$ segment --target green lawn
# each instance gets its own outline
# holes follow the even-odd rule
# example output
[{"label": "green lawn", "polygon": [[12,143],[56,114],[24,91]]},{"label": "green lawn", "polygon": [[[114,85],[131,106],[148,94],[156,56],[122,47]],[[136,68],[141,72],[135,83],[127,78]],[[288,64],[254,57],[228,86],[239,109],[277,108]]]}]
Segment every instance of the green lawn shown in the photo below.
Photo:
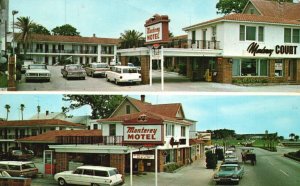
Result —
[{"label": "green lawn", "polygon": [[[249,141],[253,141],[253,146],[256,147],[261,147],[268,146],[268,142],[267,140],[259,139],[253,139]],[[243,140],[229,139],[230,140],[225,140],[227,146],[233,145],[238,146],[242,144],[244,141],[244,143],[248,141]],[[222,146],[224,141],[222,140],[212,140],[212,145],[216,144]],[[275,142],[274,142],[275,146],[279,143]]]},{"label": "green lawn", "polygon": [[0,73],[0,88],[6,88],[7,86],[7,76],[3,74]]}]

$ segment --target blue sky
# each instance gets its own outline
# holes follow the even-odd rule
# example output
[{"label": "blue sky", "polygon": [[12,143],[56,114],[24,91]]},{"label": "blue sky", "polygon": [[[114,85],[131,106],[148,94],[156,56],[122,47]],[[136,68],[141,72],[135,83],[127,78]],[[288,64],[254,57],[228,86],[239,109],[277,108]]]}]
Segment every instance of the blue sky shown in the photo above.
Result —
[{"label": "blue sky", "polygon": [[[184,111],[187,118],[198,121],[197,129],[201,130],[227,128],[228,129],[233,129],[238,133],[263,133],[266,129],[270,132],[276,132],[286,137],[292,132],[300,135],[300,96],[252,95],[227,95],[223,96],[219,95],[173,95],[146,95],[146,101],[156,104],[167,103],[176,103],[181,102],[184,108]],[[70,104],[62,101],[62,94],[4,94],[0,95],[0,117],[5,118],[6,116],[5,104],[11,105],[11,111],[9,114],[9,119],[19,120],[20,116],[19,108],[21,103],[25,104],[24,119],[28,118],[37,113],[36,108],[38,104],[41,106],[41,112],[43,113],[47,110],[54,112],[60,112],[62,106],[67,106]],[[85,115],[90,113],[89,105],[74,111],[68,114],[77,115]],[[138,99],[139,99],[140,95],[129,95]]]},{"label": "blue sky", "polygon": [[[97,37],[119,37],[125,30],[134,29],[144,33],[144,26],[145,21],[157,13],[163,15],[168,15],[171,20],[170,25],[170,30],[175,35],[185,34],[182,30],[183,27],[220,16],[216,14],[216,10],[215,6],[218,0],[41,0],[10,0],[10,10],[18,10],[19,12],[18,16],[28,16],[35,22],[43,25],[49,30],[67,23],[72,25],[78,29],[82,36],[91,36],[95,33]],[[10,16],[10,20],[12,21],[12,16]]]}]

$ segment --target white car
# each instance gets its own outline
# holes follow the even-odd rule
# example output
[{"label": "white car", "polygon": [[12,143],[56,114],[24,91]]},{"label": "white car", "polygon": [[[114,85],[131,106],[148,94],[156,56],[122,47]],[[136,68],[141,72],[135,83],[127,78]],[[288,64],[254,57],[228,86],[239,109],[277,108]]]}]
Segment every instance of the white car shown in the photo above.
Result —
[{"label": "white car", "polygon": [[48,70],[46,65],[44,64],[30,64],[32,65],[28,65],[28,69],[26,71],[25,76],[25,80],[26,82],[30,80],[45,80],[49,82],[50,80],[51,74],[49,70]]},{"label": "white car", "polygon": [[54,178],[58,183],[58,185],[62,186],[68,184],[83,185],[96,186],[105,185],[110,186],[119,185],[124,183],[124,180],[122,175],[118,173],[117,169],[112,167],[92,166],[81,166],[76,169],[77,170],[71,171],[66,171],[59,173],[55,174]]},{"label": "white car", "polygon": [[138,69],[136,67],[120,66],[113,66],[112,68],[111,66],[111,71],[107,71],[106,73],[106,77],[107,81],[112,81],[116,83],[114,84],[122,83],[126,83],[124,82],[131,83],[139,83],[142,81],[140,72],[139,74],[138,71]]}]

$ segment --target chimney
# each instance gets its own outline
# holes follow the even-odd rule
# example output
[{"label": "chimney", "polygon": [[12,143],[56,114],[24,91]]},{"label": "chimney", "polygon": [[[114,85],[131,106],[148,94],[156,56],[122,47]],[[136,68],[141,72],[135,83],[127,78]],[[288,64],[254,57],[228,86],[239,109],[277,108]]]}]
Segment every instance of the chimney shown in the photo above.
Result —
[{"label": "chimney", "polygon": [[46,114],[47,117],[49,115],[49,111],[47,109]]},{"label": "chimney", "polygon": [[145,102],[145,95],[141,95],[141,101],[144,102]]},{"label": "chimney", "polygon": [[94,32],[93,37],[96,37],[96,34]]}]

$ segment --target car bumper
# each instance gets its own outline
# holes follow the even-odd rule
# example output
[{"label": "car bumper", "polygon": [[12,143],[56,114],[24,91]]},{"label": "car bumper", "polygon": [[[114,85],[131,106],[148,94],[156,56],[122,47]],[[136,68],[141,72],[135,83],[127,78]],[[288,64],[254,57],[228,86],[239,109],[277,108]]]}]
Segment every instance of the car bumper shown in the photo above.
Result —
[{"label": "car bumper", "polygon": [[141,79],[129,79],[131,80],[125,79],[120,79],[118,82],[126,83],[124,82],[130,83],[141,82]]},{"label": "car bumper", "polygon": [[239,178],[214,178],[214,181],[219,182],[232,182],[239,181]]},{"label": "car bumper", "polygon": [[86,77],[86,74],[68,74],[67,77],[70,78],[79,78]]},{"label": "car bumper", "polygon": [[36,76],[33,77],[27,76],[24,78],[27,80],[50,80],[50,77],[46,77]]},{"label": "car bumper", "polygon": [[105,75],[105,71],[96,71],[92,73],[95,75]]}]

